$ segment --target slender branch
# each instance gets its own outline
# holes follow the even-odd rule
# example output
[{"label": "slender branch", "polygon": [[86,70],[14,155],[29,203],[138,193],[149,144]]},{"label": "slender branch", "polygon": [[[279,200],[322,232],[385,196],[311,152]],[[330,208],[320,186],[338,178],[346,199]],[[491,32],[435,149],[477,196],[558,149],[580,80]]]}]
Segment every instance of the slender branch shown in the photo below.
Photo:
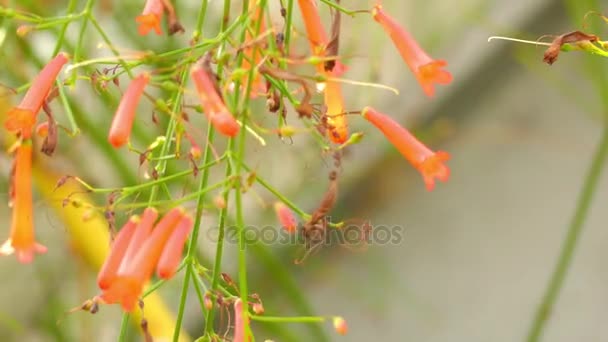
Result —
[{"label": "slender branch", "polygon": [[539,341],[549,317],[558,298],[571,263],[579,238],[581,234],[593,199],[596,192],[599,188],[598,185],[608,157],[608,123],[605,123],[601,141],[594,155],[582,188],[576,207],[575,211],[570,223],[566,237],[561,248],[560,254],[542,300],[537,309],[527,339],[528,342],[535,342]]}]

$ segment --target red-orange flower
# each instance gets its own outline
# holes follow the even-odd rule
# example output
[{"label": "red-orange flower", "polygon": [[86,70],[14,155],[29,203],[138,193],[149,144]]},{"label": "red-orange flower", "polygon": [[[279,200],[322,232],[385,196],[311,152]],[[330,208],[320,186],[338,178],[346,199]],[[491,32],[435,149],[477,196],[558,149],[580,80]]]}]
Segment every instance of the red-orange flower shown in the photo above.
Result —
[{"label": "red-orange flower", "polygon": [[222,99],[216,89],[210,74],[203,66],[197,64],[191,68],[191,77],[195,85],[204,111],[211,123],[215,128],[218,131],[226,136],[233,137],[239,132],[240,127],[236,121],[236,120],[228,110]]},{"label": "red-orange flower", "polygon": [[285,230],[289,233],[293,233],[297,230],[298,223],[293,213],[284,203],[280,202],[275,202],[274,207],[275,213],[280,223]]},{"label": "red-orange flower", "polygon": [[[328,134],[329,138],[335,143],[342,144],[348,139],[348,129],[346,116],[344,114],[344,102],[340,83],[330,80],[325,83],[324,94],[324,101],[327,108],[327,120],[330,127]],[[321,21],[321,20],[315,0],[297,0],[302,14],[311,49],[313,55],[319,57],[326,57],[326,49],[329,43],[329,39]],[[317,72],[327,77],[335,77],[344,72],[345,68],[338,60],[332,72],[326,71],[323,63],[316,64]]]},{"label": "red-orange flower", "polygon": [[142,218],[132,217],[119,232],[114,241],[111,250],[98,275],[97,281],[102,293],[94,299],[107,304],[120,303],[125,311],[129,312],[133,310],[143,290],[144,286],[150,279],[155,268],[163,279],[168,279],[175,273],[180,260],[184,242],[192,226],[192,219],[179,208],[172,209],[157,223],[154,229],[150,229],[157,216],[156,210],[149,208],[144,211]]},{"label": "red-orange flower", "polygon": [[134,79],[131,82],[123,95],[112,122],[108,137],[108,141],[116,148],[123,146],[128,141],[136,113],[137,106],[144,91],[145,87],[148,83],[150,79],[150,75],[147,72],[139,75]]},{"label": "red-orange flower", "polygon": [[19,105],[11,109],[7,114],[7,118],[4,125],[9,132],[18,133],[25,139],[30,138],[36,121],[36,115],[40,110],[58,75],[63,66],[68,62],[68,55],[64,53],[60,53],[46,65],[32,82],[29,89]]},{"label": "red-orange flower", "polygon": [[[311,48],[311,50],[314,56],[323,57],[328,43],[329,43],[328,37],[321,20],[315,0],[298,0],[298,2]],[[322,73],[324,70],[323,63],[318,63],[317,68],[318,72]]]},{"label": "red-orange flower", "polygon": [[235,301],[233,306],[235,318],[234,319],[234,331],[233,342],[245,342],[245,334],[246,336],[245,327],[246,318],[243,317],[243,304],[241,299],[237,298]]},{"label": "red-orange flower", "polygon": [[450,172],[449,168],[443,163],[451,158],[448,153],[443,151],[434,152],[427,147],[413,136],[408,130],[401,126],[394,120],[390,117],[377,111],[370,107],[365,107],[362,111],[362,116],[379,129],[386,137],[413,166],[422,174],[427,190],[429,191],[433,190],[435,178],[443,182],[448,180]]},{"label": "red-orange flower", "polygon": [[28,263],[32,262],[35,253],[45,253],[48,249],[35,241],[33,222],[33,209],[31,180],[32,148],[31,140],[26,140],[17,148],[15,162],[15,170],[13,180],[14,197],[13,200],[13,213],[10,237],[0,248],[0,255],[9,255],[15,253],[18,259],[22,263]]},{"label": "red-orange flower", "polygon": [[376,4],[372,10],[372,16],[384,29],[389,35],[393,41],[402,57],[417,79],[427,96],[432,97],[435,91],[434,87],[434,83],[445,85],[452,81],[452,76],[448,71],[441,69],[447,65],[447,62],[443,60],[434,60],[423,50],[412,36],[397,22],[383,11],[381,4]]},{"label": "red-orange flower", "polygon": [[147,0],[147,1],[141,15],[137,16],[135,19],[137,23],[139,23],[138,31],[140,35],[147,35],[150,30],[154,30],[158,36],[162,33],[161,26],[161,19],[163,15],[164,11],[164,6],[161,0]]},{"label": "red-orange flower", "polygon": [[325,104],[327,107],[327,122],[330,127],[328,134],[329,138],[335,143],[340,144],[344,143],[348,138],[348,126],[344,108],[344,101],[341,89],[341,85],[336,81],[329,80],[325,83],[324,96]]}]

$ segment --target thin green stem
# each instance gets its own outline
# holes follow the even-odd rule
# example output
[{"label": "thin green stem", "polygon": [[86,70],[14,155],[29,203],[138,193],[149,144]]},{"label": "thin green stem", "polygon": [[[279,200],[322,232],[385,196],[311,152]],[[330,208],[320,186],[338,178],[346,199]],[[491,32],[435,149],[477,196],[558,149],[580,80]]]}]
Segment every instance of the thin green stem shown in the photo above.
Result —
[{"label": "thin green stem", "polygon": [[89,19],[111,51],[117,57],[119,62],[132,80],[134,76],[129,66],[129,64],[124,61],[121,56],[119,52],[113,45],[111,41],[105,32],[96,19],[92,14],[88,14]]},{"label": "thin green stem", "polygon": [[193,33],[193,40],[196,44],[202,35],[202,30],[205,20],[205,16],[207,11],[208,1],[209,0],[203,0],[201,6],[201,8],[198,14],[196,28]]},{"label": "thin green stem", "polygon": [[[309,220],[311,217],[311,215],[306,213],[298,207],[290,200],[262,178],[256,174],[255,177],[256,182],[273,194],[276,198],[282,202],[295,212],[305,220]],[[249,172],[253,170],[248,166],[243,163],[243,168]]]},{"label": "thin green stem", "polygon": [[369,10],[349,10],[337,4],[336,2],[328,0],[322,0],[320,1],[324,3],[330,7],[331,7],[343,13],[352,17],[357,13],[360,13],[369,12]]},{"label": "thin green stem", "polygon": [[[56,56],[59,52],[63,44],[63,43],[67,29],[68,28],[71,21],[67,21],[61,28],[57,37],[57,41],[55,47],[53,51],[52,56]],[[68,15],[72,15],[74,12],[76,8],[76,6],[78,2],[77,0],[70,0],[67,11]]]},{"label": "thin green stem", "polygon": [[293,11],[294,5],[294,0],[287,0],[286,18],[285,29],[285,42],[284,40],[285,47],[285,51],[290,51],[290,47],[292,32]]},{"label": "thin green stem", "polygon": [[604,125],[604,129],[601,141],[594,155],[586,177],[572,218],[556,264],[542,300],[536,311],[533,322],[528,334],[527,342],[535,342],[539,341],[549,317],[553,309],[561,290],[572,260],[579,238],[581,234],[593,199],[596,192],[599,188],[598,185],[608,157],[608,122]]},{"label": "thin green stem", "polygon": [[[204,204],[206,198],[205,194],[200,194],[197,199],[197,204],[194,227],[188,245],[186,260],[188,260],[188,265],[184,277],[182,289],[180,296],[180,301],[173,338],[173,341],[178,342],[187,299],[189,283],[194,271],[194,258],[196,257],[198,237],[201,223]],[[208,123],[207,136],[207,142],[204,153],[203,162],[205,164],[209,163],[213,154],[212,146],[215,134],[212,123]],[[202,30],[204,23],[205,15],[207,8],[207,0],[203,0],[197,19],[197,24],[194,39],[197,40]],[[199,184],[199,189],[203,189],[207,187],[210,172],[206,168],[201,176]],[[204,309],[203,299],[198,284],[194,284],[202,309]]]},{"label": "thin green stem", "polygon": [[[211,282],[211,287],[213,293],[218,289],[221,272],[221,267],[223,256],[225,231],[227,212],[227,205],[220,212],[218,222],[218,234],[216,240],[216,251],[214,261],[214,265]],[[215,310],[214,311],[215,302],[212,302],[212,306],[210,310],[208,310],[206,315],[204,335],[212,332],[214,322]],[[228,203],[230,191],[227,187],[224,191],[223,196],[224,203]],[[232,174],[232,168],[230,163],[226,164],[225,176],[228,177]],[[232,139],[229,143],[228,149],[231,149],[233,144]]]},{"label": "thin green stem", "polygon": [[119,334],[118,339],[118,341],[126,341],[127,334],[128,328],[128,324],[130,316],[127,314],[123,314],[122,316]]},{"label": "thin green stem", "polygon": [[70,135],[75,136],[80,133],[80,129],[77,124],[68,98],[65,93],[65,89],[63,88],[63,84],[57,79],[56,84],[58,89],[59,97],[64,108],[66,116],[70,125]]},{"label": "thin green stem", "polygon": [[[90,14],[95,3],[95,0],[87,0],[84,11],[82,12],[84,16],[83,19],[81,28],[78,37],[77,43],[74,49],[74,59],[73,57],[74,62],[78,62],[81,57],[84,40],[89,18],[89,14]],[[73,71],[72,77],[71,84],[75,83],[77,75],[76,71]]]}]

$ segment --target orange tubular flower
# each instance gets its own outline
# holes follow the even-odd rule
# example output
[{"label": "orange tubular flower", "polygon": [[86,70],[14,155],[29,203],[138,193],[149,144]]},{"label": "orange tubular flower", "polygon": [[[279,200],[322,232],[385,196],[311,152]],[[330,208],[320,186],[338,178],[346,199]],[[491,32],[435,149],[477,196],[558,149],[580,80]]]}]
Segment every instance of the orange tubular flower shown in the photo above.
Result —
[{"label": "orange tubular flower", "polygon": [[233,342],[245,342],[245,320],[243,317],[243,304],[241,299],[237,298],[234,303],[233,307],[235,316],[234,323],[234,333]]},{"label": "orange tubular flower", "polygon": [[293,233],[297,230],[298,223],[292,212],[284,203],[280,202],[276,202],[274,205],[275,212],[279,221],[284,229],[289,233]]},{"label": "orange tubular flower", "polygon": [[194,82],[203,108],[209,120],[216,130],[225,135],[233,138],[239,131],[240,127],[236,120],[228,110],[226,106],[217,91],[209,73],[201,66],[197,64],[191,70],[191,77]]},{"label": "orange tubular flower", "polygon": [[453,79],[451,74],[447,71],[441,68],[447,66],[447,62],[443,60],[434,60],[422,49],[411,35],[391,17],[384,12],[380,4],[376,4],[372,10],[372,16],[384,29],[390,36],[402,57],[417,79],[427,96],[432,97],[435,91],[434,87],[434,83],[445,85],[449,84]]},{"label": "orange tubular flower", "polygon": [[[324,101],[327,108],[328,123],[331,128],[328,133],[329,137],[334,143],[341,144],[347,140],[348,136],[348,129],[346,116],[344,114],[344,102],[341,90],[341,86],[338,82],[332,81],[327,81],[325,85]],[[323,27],[315,0],[297,0],[303,17],[306,30],[313,55],[319,57],[324,57],[326,48],[329,43],[327,34]],[[317,71],[327,77],[333,77],[338,76],[344,72],[345,68],[341,63],[337,62],[333,72],[326,72],[323,63],[317,64]]]},{"label": "orange tubular flower", "polygon": [[129,85],[121,100],[112,122],[108,137],[108,141],[116,148],[123,146],[128,141],[136,113],[137,106],[144,91],[145,87],[148,83],[150,79],[150,74],[144,73],[137,76]]},{"label": "orange tubular flower", "polygon": [[183,248],[184,241],[192,227],[192,219],[184,214],[182,209],[176,208],[167,213],[156,225],[154,229],[150,229],[157,216],[156,210],[149,208],[144,211],[142,218],[132,217],[121,230],[113,242],[112,248],[98,276],[98,285],[103,292],[94,299],[109,304],[120,303],[125,311],[132,312],[143,290],[144,285],[149,281],[156,266],[158,272],[163,274],[165,279],[170,278],[177,269]]},{"label": "orange tubular flower", "polygon": [[[315,0],[297,0],[302,14],[306,30],[313,55],[319,57],[323,57],[325,50],[329,41],[326,31],[324,30]],[[318,63],[317,67],[318,73],[324,73],[324,68],[323,63]]]},{"label": "orange tubular flower", "polygon": [[68,61],[68,55],[64,53],[60,53],[46,65],[32,82],[29,89],[19,105],[11,109],[7,114],[7,118],[5,122],[5,127],[9,132],[18,133],[26,140],[31,137],[37,114],[40,110],[59,73],[62,68]]},{"label": "orange tubular flower", "polygon": [[156,268],[158,277],[164,279],[169,279],[174,275],[179,265],[186,240],[193,227],[193,222],[190,217],[186,216],[179,222],[170,238],[168,239],[158,262],[157,268]]},{"label": "orange tubular flower", "polygon": [[413,166],[422,174],[427,190],[429,191],[433,190],[435,177],[443,182],[448,180],[450,172],[449,168],[443,163],[451,158],[448,153],[443,151],[434,152],[427,147],[413,136],[409,131],[401,126],[390,117],[377,111],[370,107],[367,107],[362,110],[362,116],[379,129],[386,137]]},{"label": "orange tubular flower", "polygon": [[137,16],[134,20],[139,24],[138,31],[140,35],[147,35],[149,31],[154,30],[158,36],[159,35],[162,34],[161,25],[161,19],[163,15],[164,11],[164,6],[161,0],[147,0],[147,1],[141,15]]},{"label": "orange tubular flower", "polygon": [[21,143],[16,152],[14,182],[13,216],[10,237],[0,248],[0,255],[9,255],[15,253],[20,263],[28,263],[32,262],[35,253],[45,253],[48,249],[40,244],[36,243],[34,234],[33,219],[32,187],[31,185],[32,147],[31,140],[26,140]]},{"label": "orange tubular flower", "polygon": [[344,115],[344,102],[341,89],[341,85],[335,81],[327,81],[324,93],[324,97],[327,108],[327,120],[330,127],[328,134],[330,139],[337,144],[343,144],[348,138],[348,129],[346,115]]}]

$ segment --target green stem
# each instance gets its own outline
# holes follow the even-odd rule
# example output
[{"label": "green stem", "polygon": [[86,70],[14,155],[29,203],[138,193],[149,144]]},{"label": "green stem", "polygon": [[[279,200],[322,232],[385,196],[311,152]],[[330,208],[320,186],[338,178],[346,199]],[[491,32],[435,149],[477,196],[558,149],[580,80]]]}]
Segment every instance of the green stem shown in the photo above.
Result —
[{"label": "green stem", "polygon": [[66,116],[70,125],[70,136],[74,137],[80,133],[80,129],[77,124],[68,98],[65,93],[63,86],[58,79],[56,82],[58,89],[59,96],[62,104],[65,110]]},{"label": "green stem", "polygon": [[[198,236],[199,234],[205,198],[205,194],[201,193],[198,197],[197,202],[197,207],[195,217],[195,224],[188,245],[187,256],[188,266],[185,273],[180,298],[180,303],[177,316],[173,339],[174,341],[178,341],[186,303],[188,290],[188,285],[194,269],[193,260],[196,256]],[[212,147],[215,135],[215,131],[210,123],[208,123],[207,136],[207,142],[204,153],[203,162],[205,165],[210,162],[213,154]],[[207,0],[203,0],[198,15],[196,27],[193,38],[196,42],[201,34],[204,23],[207,6]],[[206,168],[202,173],[199,185],[199,189],[203,189],[207,187],[210,172]],[[201,309],[205,310],[202,296],[200,292],[200,287],[195,282],[194,286],[200,301]]]},{"label": "green stem", "polygon": [[[91,12],[95,2],[95,0],[87,0],[84,11],[82,12],[84,15],[81,28],[79,34],[78,38],[77,43],[74,50],[74,56],[73,61],[78,62],[81,57],[81,53],[88,22],[89,18],[89,15]],[[70,84],[74,84],[76,80],[77,76],[76,70],[74,70],[72,75],[72,79]]]},{"label": "green stem", "polygon": [[[227,205],[220,212],[218,222],[218,232],[214,265],[211,282],[211,287],[213,294],[218,289],[221,272],[221,267],[223,256],[225,231],[225,227],[227,214]],[[206,312],[204,335],[210,334],[213,328],[215,312],[214,307],[216,302],[212,302],[212,308]],[[231,163],[226,164],[225,176],[229,177],[232,172]],[[226,188],[223,195],[224,203],[228,203],[230,191]],[[233,143],[231,139],[228,148],[232,148]]]},{"label": "green stem", "polygon": [[[180,298],[180,302],[176,322],[176,326],[174,332],[173,341],[178,341],[186,303],[188,291],[188,286],[194,270],[193,264],[192,262],[196,255],[198,237],[201,223],[204,204],[206,197],[204,193],[203,193],[198,196],[194,227],[188,244],[188,248],[186,258],[188,261],[188,266],[185,273]],[[215,131],[209,122],[207,132],[208,142],[205,149],[203,158],[205,164],[209,163],[213,155],[213,152],[211,147],[215,136]],[[201,176],[199,185],[199,189],[203,189],[207,187],[208,180],[210,174],[209,169],[205,169]]]},{"label": "green stem", "polygon": [[[311,215],[306,213],[298,207],[291,201],[287,197],[282,194],[271,185],[262,178],[256,174],[255,177],[256,182],[273,194],[276,198],[282,202],[295,212],[301,217],[305,220],[309,220],[311,217]],[[246,165],[242,164],[243,168],[249,172],[253,170]]]},{"label": "green stem", "polygon": [[593,199],[598,187],[599,182],[608,156],[608,123],[605,123],[601,141],[594,155],[578,200],[576,208],[568,229],[567,235],[563,243],[561,250],[560,255],[547,287],[541,303],[537,308],[532,325],[529,331],[527,339],[528,342],[535,342],[539,341],[546,324],[561,290],[566,276],[572,261],[573,256]]},{"label": "green stem", "polygon": [[129,78],[133,79],[134,76],[130,68],[128,63],[122,59],[119,52],[113,45],[111,41],[103,29],[92,14],[88,14],[89,19],[100,35],[104,41],[108,46],[112,52],[118,59],[119,63],[123,66],[123,68],[128,74]]},{"label": "green stem", "polygon": [[284,43],[285,47],[285,51],[290,51],[290,47],[292,32],[292,20],[293,16],[294,0],[288,0],[287,5],[286,13],[285,34],[285,39]]},{"label": "green stem", "polygon": [[127,334],[128,328],[128,324],[130,316],[127,314],[123,314],[122,316],[120,329],[118,339],[118,341],[126,341]]},{"label": "green stem", "polygon": [[[57,40],[52,56],[56,56],[59,52],[63,44],[63,43],[67,29],[71,21],[69,21],[64,24],[60,30],[58,35]],[[67,11],[68,15],[72,15],[75,10],[76,6],[78,2],[77,0],[70,0]]]}]

